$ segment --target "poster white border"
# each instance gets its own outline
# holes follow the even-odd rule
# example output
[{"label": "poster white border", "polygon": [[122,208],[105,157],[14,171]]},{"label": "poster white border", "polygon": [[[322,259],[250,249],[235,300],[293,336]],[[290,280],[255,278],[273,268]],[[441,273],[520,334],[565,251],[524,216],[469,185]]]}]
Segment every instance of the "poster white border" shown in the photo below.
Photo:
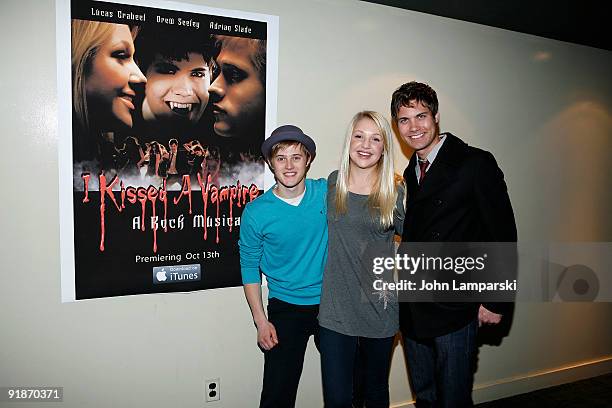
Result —
[{"label": "poster white border", "polygon": [[[59,178],[60,266],[61,276],[61,303],[76,301],[75,276],[73,185],[71,82],[71,0],[56,0],[56,44],[58,100],[58,142]],[[266,102],[266,125],[265,132],[266,138],[276,126],[277,120],[279,23],[278,16],[235,10],[215,8],[200,5],[158,0],[140,1],[119,0],[111,2],[122,4],[228,17],[265,22],[267,27]],[[264,191],[273,185],[274,179],[266,165],[264,177]]]}]

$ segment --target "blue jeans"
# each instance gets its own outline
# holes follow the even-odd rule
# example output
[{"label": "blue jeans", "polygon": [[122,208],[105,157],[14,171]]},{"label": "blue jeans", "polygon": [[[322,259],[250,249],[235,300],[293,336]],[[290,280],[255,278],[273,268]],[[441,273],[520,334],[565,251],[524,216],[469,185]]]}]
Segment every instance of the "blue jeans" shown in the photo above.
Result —
[{"label": "blue jeans", "polygon": [[464,327],[452,333],[426,340],[417,340],[404,337],[406,355],[413,391],[416,396],[416,408],[460,408],[473,406],[471,394],[472,390],[475,365],[476,350],[477,318]]},{"label": "blue jeans", "polygon": [[368,338],[344,335],[320,326],[320,347],[324,402],[326,408],[352,408],[354,371],[357,354],[361,360],[360,364],[363,383],[364,400],[367,408],[389,407],[389,390],[388,381],[393,342],[394,337],[382,338]]}]

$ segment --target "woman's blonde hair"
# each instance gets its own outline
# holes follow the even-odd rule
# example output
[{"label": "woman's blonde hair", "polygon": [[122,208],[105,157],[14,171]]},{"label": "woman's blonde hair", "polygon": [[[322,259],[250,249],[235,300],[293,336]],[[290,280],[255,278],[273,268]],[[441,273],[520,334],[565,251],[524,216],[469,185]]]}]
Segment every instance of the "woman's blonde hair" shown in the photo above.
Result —
[{"label": "woman's blonde hair", "polygon": [[347,205],[348,187],[350,171],[350,145],[354,130],[358,121],[365,118],[374,121],[383,142],[383,151],[376,168],[376,178],[373,183],[372,190],[368,197],[368,207],[372,215],[378,217],[382,228],[387,228],[393,225],[393,214],[397,198],[397,185],[394,170],[393,145],[389,123],[381,114],[373,111],[363,111],[356,114],[350,122],[346,133],[341,162],[336,183],[335,200],[336,215],[345,214],[348,210]]},{"label": "woman's blonde hair", "polygon": [[72,39],[71,44],[72,57],[71,61],[72,65],[72,91],[73,107],[79,122],[84,129],[88,129],[89,125],[89,115],[87,105],[85,86],[86,76],[90,73],[93,60],[100,46],[112,36],[116,24],[100,22],[73,19],[71,26]]}]

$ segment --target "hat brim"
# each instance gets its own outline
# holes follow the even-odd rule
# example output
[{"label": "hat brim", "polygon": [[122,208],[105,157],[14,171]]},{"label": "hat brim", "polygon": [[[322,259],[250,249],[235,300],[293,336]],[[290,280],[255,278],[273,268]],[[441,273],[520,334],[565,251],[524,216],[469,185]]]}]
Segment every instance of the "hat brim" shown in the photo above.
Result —
[{"label": "hat brim", "polygon": [[280,132],[272,135],[263,142],[261,149],[263,156],[267,159],[269,159],[271,154],[272,148],[278,143],[286,141],[293,141],[298,142],[305,146],[311,157],[311,162],[316,155],[316,145],[313,139],[303,133],[295,131],[286,131],[284,132]]}]

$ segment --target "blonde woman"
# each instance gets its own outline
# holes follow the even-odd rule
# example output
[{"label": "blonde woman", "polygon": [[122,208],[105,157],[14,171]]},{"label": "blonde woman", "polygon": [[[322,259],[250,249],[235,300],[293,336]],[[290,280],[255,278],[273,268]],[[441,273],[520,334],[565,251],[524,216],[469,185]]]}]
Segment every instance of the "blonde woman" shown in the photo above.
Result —
[{"label": "blonde woman", "polygon": [[398,329],[398,312],[397,297],[386,292],[376,293],[373,284],[378,277],[372,273],[372,256],[394,256],[394,235],[402,232],[404,213],[404,186],[395,179],[391,134],[388,122],[378,112],[364,111],[356,114],[349,125],[339,170],[331,173],[328,179],[328,209],[329,251],[324,276],[319,317],[320,330],[320,347],[325,407],[352,407],[354,367],[359,364],[363,378],[363,395],[367,407],[389,407],[388,374],[394,337]]},{"label": "blonde woman", "polygon": [[133,84],[146,82],[146,79],[134,61],[134,39],[136,31],[130,29],[128,25],[79,20],[72,20],[72,84],[73,116],[78,134],[73,135],[74,157],[75,161],[98,159],[100,148],[100,134],[133,127],[132,112],[135,108],[134,101],[136,94]]}]

